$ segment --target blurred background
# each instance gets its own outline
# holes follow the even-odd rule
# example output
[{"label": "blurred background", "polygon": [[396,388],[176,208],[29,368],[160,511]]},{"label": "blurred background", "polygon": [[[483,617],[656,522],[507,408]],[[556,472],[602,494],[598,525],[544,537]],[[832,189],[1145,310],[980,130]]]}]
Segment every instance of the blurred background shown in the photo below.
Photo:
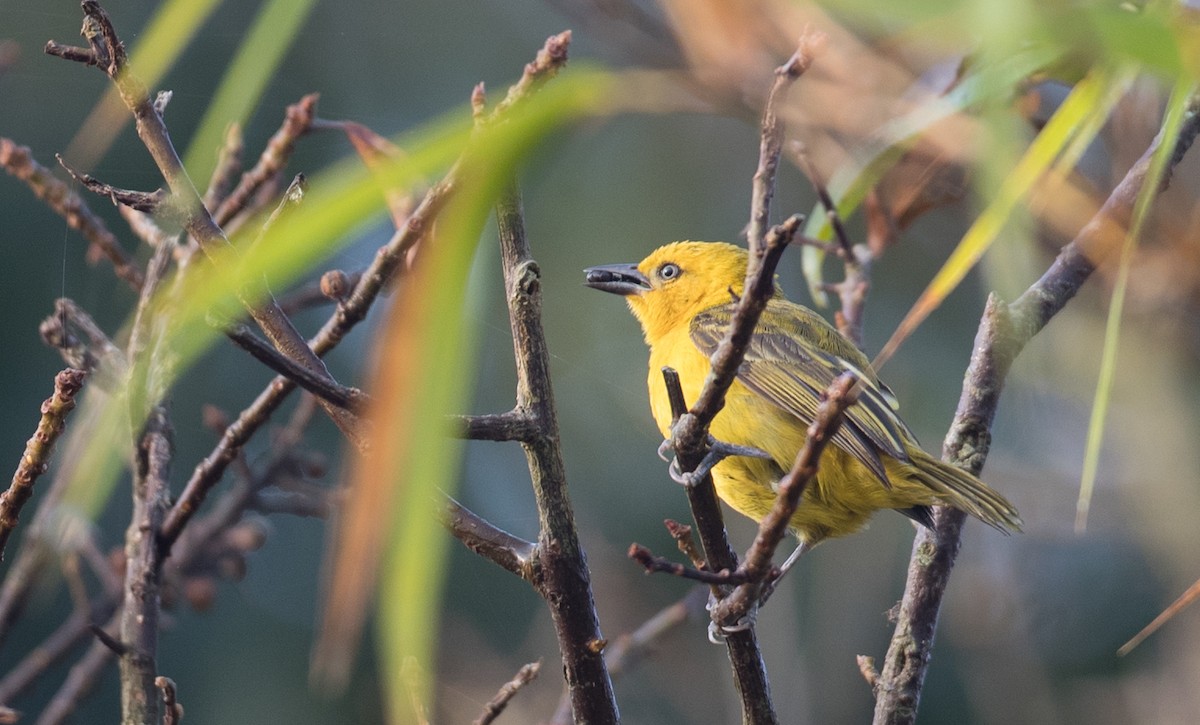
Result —
[{"label": "blurred background", "polygon": [[[829,8],[786,2],[413,1],[315,4],[245,127],[248,157],[255,157],[291,102],[318,91],[322,118],[356,120],[390,137],[464,104],[481,79],[497,99],[550,34],[572,28],[571,63],[674,70],[698,112],[629,114],[579,125],[545,142],[521,173],[529,238],[543,274],[545,314],[567,472],[604,634],[615,639],[685,595],[689,584],[666,576],[647,577],[624,555],[631,541],[671,553],[663,518],[689,519],[685,497],[654,453],[660,442],[646,404],[646,351],[636,324],[619,300],[582,287],[582,268],[637,260],[667,240],[741,240],[758,153],[757,117],[774,67],[787,58],[806,21],[829,33],[826,53],[794,88],[786,115],[826,179],[868,145],[873,131],[912,106],[922,89],[943,90],[978,37],[933,14],[909,26],[893,16],[872,20],[860,2]],[[970,522],[943,613],[921,709],[920,723],[1185,723],[1200,715],[1200,616],[1186,611],[1125,659],[1114,651],[1200,576],[1198,374],[1196,151],[1192,151],[1159,205],[1133,267],[1097,487],[1086,534],[1074,533],[1075,505],[1114,269],[1103,269],[1020,357],[1004,392],[984,478],[1013,501],[1026,521],[1026,533],[1009,538]],[[176,681],[190,722],[370,723],[384,719],[373,652],[367,645],[349,693],[329,699],[307,685],[325,531],[319,520],[273,516],[268,539],[241,581],[221,583],[210,611],[174,608],[161,638],[160,669]],[[758,618],[777,710],[783,722],[864,722],[874,706],[854,655],[882,657],[892,632],[886,614],[902,594],[913,529],[900,515],[882,514],[860,535],[826,544],[807,556]],[[136,301],[105,265],[88,266],[83,241],[14,178],[0,175],[0,298],[5,343],[0,361],[0,448],[14,467],[62,361],[38,339],[37,326],[60,296],[72,297],[114,335]],[[448,572],[438,665],[436,722],[468,722],[522,663],[542,659],[542,676],[517,696],[502,722],[549,720],[561,693],[557,646],[547,612],[529,586],[455,544]],[[1055,216],[1021,212],[974,272],[907,342],[882,373],[926,450],[937,451],[953,413],[987,292],[1012,299],[1037,278],[1089,213],[1087,204]],[[66,149],[109,84],[103,74],[41,54],[46,39],[77,43],[79,5],[66,1],[0,0],[0,134],[28,147],[44,165]],[[625,723],[735,722],[739,711],[724,650],[708,643],[702,618],[670,632],[615,687]],[[920,217],[879,254],[867,309],[866,350],[876,353],[987,201],[986,172],[948,193],[957,200]],[[216,441],[200,417],[204,403],[238,412],[271,377],[240,351],[221,343],[179,383],[173,398],[177,488]],[[988,124],[952,118],[926,171],[970,168],[984,156],[1006,169],[1067,89],[1050,77],[995,105]],[[166,118],[175,139],[189,140],[260,3],[222,2],[159,86],[175,91]],[[516,444],[469,443],[457,493],[466,506],[519,537],[536,538],[537,518],[522,452]],[[470,280],[480,333],[473,412],[501,412],[513,405],[514,375],[494,232],[489,225]],[[1097,203],[1143,150],[1157,128],[1165,94],[1151,78],[1136,82],[1088,153],[1072,186]],[[6,671],[64,617],[71,603],[60,580],[48,576],[29,612],[0,649],[0,670]],[[84,170],[118,186],[152,189],[162,180],[128,125],[110,150]],[[289,169],[308,172],[353,153],[343,136],[316,133],[303,139]],[[805,176],[786,164],[778,179],[775,220],[812,209],[816,197]],[[358,270],[390,235],[388,220],[366,224],[329,266]],[[329,357],[337,379],[359,382],[372,333],[365,325]],[[129,515],[128,488],[120,487],[95,526],[104,547],[120,547]],[[111,0],[104,5],[131,46],[154,12],[154,4]],[[119,711],[115,668],[78,712],[78,722],[113,720]],[[338,482],[342,446],[333,426],[319,415],[306,442],[328,456],[328,485]],[[809,304],[798,254],[786,255],[780,281],[791,298]],[[13,706],[36,714],[67,671],[64,665]],[[961,5],[976,26],[1017,33],[998,8],[985,18],[983,3]],[[748,547],[755,529],[732,512],[726,520],[736,549]],[[110,204],[90,198],[131,249],[135,244]],[[865,241],[867,225],[859,213],[847,220],[852,239]],[[299,316],[300,330],[311,334],[326,312]],[[1035,207],[1075,196],[1035,197]],[[248,449],[251,460],[267,446],[258,439]]]}]

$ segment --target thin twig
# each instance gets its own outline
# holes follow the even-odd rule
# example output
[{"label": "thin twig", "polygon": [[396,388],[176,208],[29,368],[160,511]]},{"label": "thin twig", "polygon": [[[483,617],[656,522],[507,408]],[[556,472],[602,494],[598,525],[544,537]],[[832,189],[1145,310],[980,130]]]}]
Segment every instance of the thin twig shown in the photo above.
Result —
[{"label": "thin twig", "polygon": [[[1073,297],[1095,269],[1120,243],[1162,137],[1161,130],[1139,160],[1133,165],[1096,214],[1069,245],[1065,246],[1047,272],[1015,301],[1007,305],[994,294],[989,298],[977,335],[955,418],[943,447],[943,458],[977,475],[981,472],[990,446],[992,423],[1010,366],[1025,346]],[[961,529],[967,515],[957,509],[936,507],[933,530],[919,529],[914,542],[904,596],[901,602],[894,633],[879,678],[874,724],[905,725],[915,722],[926,670],[929,662],[942,598],[961,542]],[[1192,102],[1160,184],[1165,187],[1173,169],[1200,132],[1200,114]]]},{"label": "thin twig", "polygon": [[94,604],[91,613],[76,613],[71,615],[38,645],[30,651],[0,679],[0,703],[9,703],[29,687],[50,668],[69,653],[90,634],[90,626],[93,621],[108,621],[116,608],[119,598],[105,597]]},{"label": "thin twig", "polygon": [[319,94],[309,94],[287,107],[284,121],[268,142],[255,166],[243,175],[235,188],[226,194],[211,192],[215,196],[225,196],[213,215],[214,222],[222,227],[228,224],[239,212],[243,211],[264,184],[282,172],[293,152],[298,139],[310,131],[315,117]]},{"label": "thin twig", "polygon": [[112,264],[116,275],[134,289],[139,290],[142,284],[142,274],[134,259],[120,244],[116,237],[107,227],[101,218],[94,214],[83,199],[65,183],[55,177],[51,171],[33,159],[30,149],[18,145],[6,138],[0,137],[0,164],[7,172],[25,183],[35,195],[66,220],[69,227],[78,231],[89,243],[89,262],[104,256]]},{"label": "thin twig", "polygon": [[281,354],[262,339],[255,335],[248,326],[241,324],[234,324],[226,327],[224,331],[228,338],[274,372],[285,377],[305,390],[330,403],[350,410],[356,413],[362,413],[369,400],[369,396],[359,389],[343,385],[334,380],[318,376]]},{"label": "thin twig", "polygon": [[[64,681],[37,720],[36,725],[59,725],[68,721],[75,712],[84,698],[93,688],[115,657],[113,650],[98,639],[90,646],[85,654],[73,665]],[[115,629],[115,623],[110,625]]]},{"label": "thin twig", "polygon": [[733,586],[747,581],[743,572],[724,570],[713,572],[698,568],[691,568],[663,557],[656,556],[647,548],[635,543],[630,546],[627,552],[627,556],[643,566],[647,573],[664,573],[705,584],[721,586]]},{"label": "thin twig", "polygon": [[526,685],[534,680],[540,671],[541,660],[523,665],[514,678],[503,685],[497,693],[485,706],[481,715],[473,721],[473,725],[490,725],[506,708],[511,699]]},{"label": "thin twig", "polygon": [[126,222],[133,233],[153,250],[165,245],[175,245],[179,235],[169,233],[158,224],[154,217],[146,213],[125,205],[118,205],[118,212]]},{"label": "thin twig", "polygon": [[129,649],[127,646],[99,625],[92,623],[88,628],[98,642],[111,651],[114,655],[121,656],[127,653]]},{"label": "thin twig", "polygon": [[163,210],[170,198],[169,194],[164,189],[158,189],[152,192],[146,192],[119,188],[101,181],[88,174],[76,171],[65,162],[61,156],[56,154],[56,159],[65,171],[74,179],[79,182],[90,191],[98,195],[108,197],[114,205],[123,205],[151,215]]},{"label": "thin twig", "polygon": [[837,254],[847,266],[853,266],[858,262],[853,250],[853,246],[839,214],[835,203],[826,185],[808,154],[803,144],[797,142],[793,149],[793,154],[802,170],[809,179],[815,191],[833,230],[836,243],[835,249]]},{"label": "thin twig", "polygon": [[80,370],[69,368],[58,373],[55,379],[55,392],[41,406],[41,418],[34,434],[27,442],[24,452],[9,487],[0,497],[0,558],[2,558],[7,541],[18,523],[19,513],[32,494],[34,482],[47,470],[54,445],[64,429],[67,414],[75,407],[75,397],[81,388],[87,374]]},{"label": "thin twig", "polygon": [[[439,183],[432,186],[407,221],[376,254],[371,264],[360,276],[352,291],[338,305],[336,310],[309,343],[315,353],[321,357],[339,344],[351,330],[365,318],[372,305],[403,263],[407,254],[424,236],[458,185],[459,164],[455,163]],[[197,466],[168,516],[163,532],[162,544],[167,550],[206,498],[209,490],[219,482],[227,467],[237,456],[242,447],[265,422],[297,385],[281,375],[274,379],[226,430],[218,444]]]},{"label": "thin twig", "polygon": [[[729,327],[711,360],[711,369],[700,394],[690,411],[684,412],[678,405],[683,399],[677,378],[666,381],[677,419],[672,428],[673,445],[680,467],[685,474],[695,470],[707,447],[708,427],[723,405],[726,392],[733,383],[758,319],[774,291],[774,271],[785,248],[799,229],[802,220],[795,216],[768,231],[771,199],[785,130],[777,110],[793,82],[811,65],[825,38],[821,33],[806,31],[795,54],[778,70],[763,113],[759,161],[752,184],[751,213],[747,232],[750,254],[745,287]],[[726,640],[737,689],[742,703],[743,723],[777,723],[766,673],[753,627],[732,633]],[[686,488],[710,571],[734,570],[737,559],[728,543],[710,475]]]},{"label": "thin twig", "polygon": [[247,508],[266,514],[284,514],[306,518],[328,519],[333,509],[331,497],[323,488],[313,492],[303,491],[267,490],[257,492],[247,504]]},{"label": "thin twig", "polygon": [[871,280],[872,251],[868,245],[854,245],[849,237],[828,187],[811,160],[804,145],[797,141],[787,147],[810,181],[825,211],[836,240],[835,244],[824,244],[811,239],[805,242],[839,258],[843,264],[845,276],[842,282],[824,285],[826,290],[837,295],[841,304],[840,309],[835,314],[835,323],[840,333],[861,349],[864,344],[864,313]]},{"label": "thin twig", "polygon": [[[288,424],[275,438],[271,456],[259,474],[239,483],[219,499],[208,514],[194,522],[173,549],[170,561],[171,572],[184,576],[212,570],[212,563],[209,559],[215,542],[235,525],[260,489],[275,478],[286,460],[290,458],[303,430],[311,419],[314,407],[311,403],[299,405]],[[123,589],[119,586],[93,599],[90,612],[73,614],[4,676],[0,681],[0,703],[10,702],[65,656],[90,634],[92,621],[112,621],[111,632],[117,632]],[[42,565],[39,558],[30,556],[34,549],[23,547],[17,566],[35,569]],[[5,580],[4,590],[10,600],[15,596],[9,592],[14,575],[27,582],[32,579],[13,570]],[[62,692],[70,686],[70,677]],[[4,611],[11,611],[13,607],[9,604]],[[67,699],[73,702],[77,699],[73,695]]]},{"label": "thin twig", "polygon": [[[55,301],[54,312],[39,325],[39,333],[45,343],[58,350],[68,364],[89,374],[98,372],[93,381],[104,389],[111,381],[122,379],[126,375],[127,365],[125,355],[109,338],[89,314],[68,298],[61,298]],[[83,335],[86,340],[78,338],[75,331]]]},{"label": "thin twig", "polygon": [[156,677],[155,683],[162,693],[163,709],[162,725],[178,725],[183,715],[183,709],[177,700],[177,688],[175,682],[170,678],[163,676]]},{"label": "thin twig", "polygon": [[240,123],[234,122],[227,128],[224,141],[218,153],[218,158],[203,198],[203,203],[208,210],[215,211],[224,202],[242,175],[245,146]]},{"label": "thin twig", "polygon": [[287,212],[300,204],[307,192],[308,183],[304,173],[296,174],[284,192],[275,208],[263,223],[258,236],[254,243],[258,243],[267,235],[269,231]]}]

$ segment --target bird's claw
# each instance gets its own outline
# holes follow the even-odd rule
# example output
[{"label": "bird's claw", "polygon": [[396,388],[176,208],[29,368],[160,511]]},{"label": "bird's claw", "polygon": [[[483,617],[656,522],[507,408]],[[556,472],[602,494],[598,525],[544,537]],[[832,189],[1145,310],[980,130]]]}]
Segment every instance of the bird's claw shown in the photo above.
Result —
[{"label": "bird's claw", "polygon": [[679,462],[677,458],[672,458],[669,463],[668,470],[669,475],[673,481],[682,485],[691,486],[695,480],[694,473],[684,473],[681,469]]},{"label": "bird's claw", "polygon": [[673,460],[669,459],[667,454],[673,451],[674,447],[672,438],[667,438],[662,441],[657,450],[658,457],[665,462],[669,462]]},{"label": "bird's claw", "polygon": [[[722,644],[729,635],[739,632],[746,631],[754,627],[759,606],[755,603],[746,614],[735,623],[728,625],[722,625],[715,621],[710,621],[708,625],[708,639],[714,644]],[[711,613],[718,603],[717,599],[710,593],[709,599],[705,609]]]},{"label": "bird's claw", "polygon": [[[709,435],[707,439],[708,451],[697,467],[691,472],[682,472],[677,456],[671,458],[668,470],[670,477],[678,483],[690,486],[711,472],[716,465],[726,458],[738,456],[765,459],[771,459],[771,455],[764,450],[751,446],[746,446],[720,441]],[[667,452],[674,450],[673,439],[668,438],[658,447],[657,452],[661,460],[667,460]]]}]

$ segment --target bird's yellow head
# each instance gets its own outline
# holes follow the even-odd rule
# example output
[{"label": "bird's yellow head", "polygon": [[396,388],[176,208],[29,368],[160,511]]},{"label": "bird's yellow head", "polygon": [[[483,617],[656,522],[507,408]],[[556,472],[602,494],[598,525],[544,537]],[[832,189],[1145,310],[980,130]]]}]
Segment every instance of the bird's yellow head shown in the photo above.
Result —
[{"label": "bird's yellow head", "polygon": [[636,265],[628,264],[606,265],[585,269],[586,283],[590,287],[625,296],[632,311],[641,324],[647,341],[651,343],[681,326],[685,329],[696,314],[707,309],[732,302],[742,294],[748,262],[748,252],[728,243],[683,241],[668,244],[657,249]]}]

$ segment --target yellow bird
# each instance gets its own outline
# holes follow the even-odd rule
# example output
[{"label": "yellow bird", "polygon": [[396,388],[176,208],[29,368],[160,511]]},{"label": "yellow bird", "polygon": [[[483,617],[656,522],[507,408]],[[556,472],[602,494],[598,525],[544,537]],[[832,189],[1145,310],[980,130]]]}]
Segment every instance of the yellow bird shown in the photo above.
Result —
[{"label": "yellow bird", "polygon": [[[802,552],[827,538],[849,535],[861,529],[876,510],[892,508],[929,527],[932,523],[930,505],[953,506],[1002,531],[1018,531],[1022,522],[1008,500],[971,474],[926,454],[898,414],[891,392],[879,382],[865,355],[814,311],[785,299],[778,290],[764,310],[723,408],[713,421],[709,432],[719,441],[763,450],[770,458],[739,456],[722,459],[711,471],[718,496],[735,510],[759,522],[772,508],[779,480],[791,468],[825,389],[844,371],[853,371],[860,379],[858,401],[846,411],[842,425],[823,454],[816,479],[807,487],[789,526],[802,543],[785,568]],[[686,241],[662,246],[636,265],[608,265],[585,269],[587,286],[624,296],[641,325],[650,350],[648,387],[652,413],[664,437],[669,439],[672,416],[660,368],[670,366],[678,372],[686,400],[696,401],[710,369],[710,358],[726,331],[745,280],[749,253],[731,244]]]}]

